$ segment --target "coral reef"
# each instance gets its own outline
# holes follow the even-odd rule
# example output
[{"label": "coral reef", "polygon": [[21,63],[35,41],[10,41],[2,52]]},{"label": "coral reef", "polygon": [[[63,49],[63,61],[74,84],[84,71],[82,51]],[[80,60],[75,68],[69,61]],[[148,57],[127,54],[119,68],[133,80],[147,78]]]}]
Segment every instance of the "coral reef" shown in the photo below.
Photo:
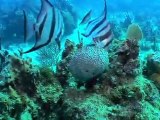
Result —
[{"label": "coral reef", "polygon": [[[159,91],[155,84],[150,80],[145,78],[142,74],[142,69],[141,62],[139,58],[139,50],[140,52],[138,41],[134,39],[135,40],[128,40],[124,41],[119,48],[115,49],[117,51],[109,51],[110,61],[108,68],[109,70],[104,72],[103,74],[96,78],[92,78],[90,85],[80,85],[76,84],[77,80],[69,80],[71,77],[68,72],[68,82],[72,82],[72,86],[66,85],[62,98],[61,108],[57,114],[61,114],[60,119],[73,120],[95,120],[104,119],[117,120],[121,119],[130,120],[130,119],[137,120],[153,119],[157,120],[160,119],[160,104],[159,99],[160,101]],[[115,41],[115,47],[117,44]],[[93,80],[96,79],[96,82]],[[68,64],[69,62],[65,63]]]},{"label": "coral reef", "polygon": [[[45,120],[43,119],[52,120],[95,120],[104,119],[117,120],[122,119],[129,120],[134,119],[132,120],[160,119],[160,97],[159,88],[157,83],[159,76],[158,65],[159,57],[152,55],[148,57],[148,62],[146,66],[150,65],[154,70],[153,72],[149,67],[142,67],[139,57],[140,48],[137,40],[118,41],[114,41],[112,46],[108,52],[102,50],[93,46],[88,48],[80,44],[76,45],[67,39],[65,49],[62,54],[62,60],[58,63],[56,73],[51,68],[43,66],[44,67],[37,66],[32,64],[32,59],[28,58],[25,59],[20,56],[12,55],[9,54],[7,58],[9,63],[6,67],[3,75],[5,80],[1,79],[4,84],[0,88],[0,101],[1,111],[0,117],[1,119],[30,120]],[[90,81],[84,81],[81,79],[77,80],[72,73],[69,68],[74,57],[80,52],[85,54],[78,54],[78,55],[84,55],[82,59],[79,59],[82,64],[86,61],[82,60],[90,59],[89,63],[93,62],[99,65],[98,62],[101,58],[105,59],[105,64],[100,64],[101,71],[98,77],[90,77]],[[85,56],[87,49],[90,57]],[[94,57],[99,58],[94,61]],[[152,77],[157,79],[153,81]],[[78,81],[82,80],[83,84]],[[96,49],[99,52],[95,52]],[[71,67],[77,67],[76,65]],[[85,68],[81,69],[85,71]],[[105,72],[104,69],[108,69]],[[85,67],[89,68],[88,66],[84,66]],[[147,77],[146,79],[143,74]],[[83,67],[83,65],[79,66]]]},{"label": "coral reef", "polygon": [[[14,120],[118,120],[122,119],[129,120],[160,120],[160,95],[159,91],[160,87],[159,55],[158,53],[148,56],[147,61],[141,61],[139,54],[140,54],[139,37],[133,39],[119,40],[115,39],[108,51],[101,48],[97,48],[96,46],[85,46],[81,43],[77,45],[69,40],[66,40],[64,51],[62,53],[62,58],[56,65],[57,70],[54,72],[50,67],[33,65],[31,58],[24,58],[15,54],[8,54],[6,58],[7,64],[3,70],[2,68],[0,83],[1,83],[0,90],[0,108],[1,106],[0,115],[0,119],[5,120],[13,119]],[[88,70],[87,74],[82,72]],[[94,74],[90,75],[94,70]]]},{"label": "coral reef", "polygon": [[6,65],[7,67],[8,62],[7,61],[8,51],[6,50],[1,50],[0,53],[0,72],[4,71],[2,70],[5,69]]},{"label": "coral reef", "polygon": [[159,89],[160,87],[160,53],[158,52],[157,52],[153,54],[149,54],[147,58],[146,64],[144,68],[143,73],[146,77],[152,80]]},{"label": "coral reef", "polygon": [[[24,59],[19,56],[9,55],[8,59],[9,63],[7,67],[7,74],[3,74],[5,79],[6,80],[1,79],[1,82],[5,81],[4,82],[3,86],[1,86],[1,90],[0,95],[1,93],[1,99],[0,106],[4,106],[1,109],[1,119],[11,119],[15,120],[34,119],[40,119],[52,117],[49,119],[51,119],[56,116],[52,107],[50,106],[54,107],[55,105],[58,101],[59,100],[63,90],[60,84],[56,79],[53,72],[50,68],[40,68],[37,66],[31,65],[32,61],[30,58],[26,59]],[[5,75],[8,75],[8,73],[10,77],[5,77]],[[44,112],[46,110],[49,112]]]}]

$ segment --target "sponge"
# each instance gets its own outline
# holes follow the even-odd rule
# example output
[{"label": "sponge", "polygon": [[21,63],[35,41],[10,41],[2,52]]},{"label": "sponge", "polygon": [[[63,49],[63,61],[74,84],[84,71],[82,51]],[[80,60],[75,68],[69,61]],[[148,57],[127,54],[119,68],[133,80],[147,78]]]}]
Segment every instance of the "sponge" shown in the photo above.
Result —
[{"label": "sponge", "polygon": [[108,53],[105,49],[94,46],[85,46],[75,52],[72,57],[69,63],[69,69],[73,76],[78,79],[82,82],[85,82],[95,77],[100,74],[101,74],[107,69],[109,62]]}]

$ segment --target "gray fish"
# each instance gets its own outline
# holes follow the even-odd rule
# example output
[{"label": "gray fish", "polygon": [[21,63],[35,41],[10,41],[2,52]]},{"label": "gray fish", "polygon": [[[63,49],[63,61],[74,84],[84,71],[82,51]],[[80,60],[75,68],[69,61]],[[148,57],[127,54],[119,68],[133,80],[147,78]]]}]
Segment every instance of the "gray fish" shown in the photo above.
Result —
[{"label": "gray fish", "polygon": [[36,22],[37,24],[41,24],[43,20],[45,18],[45,14],[46,15],[48,10],[54,7],[53,6],[48,0],[41,0],[41,9],[37,17],[37,21]]},{"label": "gray fish", "polygon": [[42,22],[39,27],[39,31],[40,32],[36,31],[35,36],[36,36],[36,40],[42,39],[41,38],[42,32],[47,18],[47,14],[46,14]]},{"label": "gray fish", "polygon": [[49,10],[53,8],[53,5],[47,0],[41,0],[41,8],[37,18],[36,23],[31,22],[28,20],[26,12],[23,10],[24,20],[24,42],[25,42],[36,34],[36,37],[37,39],[40,38],[42,31],[43,22],[46,20],[44,20],[48,11]]},{"label": "gray fish", "polygon": [[[50,33],[49,34],[49,38],[43,42],[41,39],[36,39],[34,46],[30,49],[27,51],[22,53],[29,53],[39,49],[42,47],[43,47],[49,44],[50,43],[54,33],[55,24],[54,17],[53,19],[52,17],[51,26]],[[53,18],[54,16],[54,8],[52,14],[53,14]]]},{"label": "gray fish", "polygon": [[39,49],[47,45],[53,41],[55,40],[60,50],[61,45],[60,42],[60,40],[63,35],[64,27],[63,17],[60,11],[56,8],[47,0],[41,0],[42,2],[41,9],[39,14],[37,18],[37,22],[34,24],[33,25],[33,32],[36,38],[36,39],[35,43],[33,47],[27,51],[23,52],[24,53],[28,53]]},{"label": "gray fish", "polygon": [[87,23],[91,18],[91,14],[92,10],[89,10],[85,16],[84,16],[79,25],[82,25]]}]

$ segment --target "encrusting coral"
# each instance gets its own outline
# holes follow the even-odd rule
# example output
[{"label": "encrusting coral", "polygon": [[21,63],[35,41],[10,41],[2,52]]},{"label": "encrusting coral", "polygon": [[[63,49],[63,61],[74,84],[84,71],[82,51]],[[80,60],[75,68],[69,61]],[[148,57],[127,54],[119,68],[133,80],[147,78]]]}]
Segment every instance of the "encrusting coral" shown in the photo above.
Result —
[{"label": "encrusting coral", "polygon": [[[84,120],[88,120],[109,119],[113,120],[122,119],[128,120],[132,119],[136,120],[143,119],[141,120],[149,119],[153,119],[157,120],[160,119],[160,114],[159,116],[160,108],[160,104],[159,99],[160,101],[159,91],[155,85],[153,84],[151,80],[145,78],[142,74],[142,70],[143,68],[140,61],[139,56],[140,49],[139,46],[139,39],[128,39],[122,43],[120,47],[119,47],[113,51],[109,51],[109,55],[110,63],[108,67],[108,71],[105,71],[103,74],[96,78],[91,79],[90,86],[70,86],[66,87],[63,94],[61,108],[59,112],[64,114],[61,117],[61,119],[66,119],[73,120],[77,119]],[[69,72],[67,75],[70,76]],[[69,64],[69,62],[66,63]]]},{"label": "encrusting coral", "polygon": [[149,54],[147,58],[146,64],[143,71],[144,75],[148,78],[152,80],[153,80],[153,81],[158,88],[160,88],[160,56],[159,52],[155,52],[154,54]]},{"label": "encrusting coral", "polygon": [[[153,77],[158,79],[159,69],[158,64],[153,56],[149,56],[147,64],[148,65],[156,67],[156,71],[151,71],[149,67],[144,67],[139,57],[140,48],[139,47],[139,41],[141,37],[138,40],[137,37],[132,39],[127,39],[124,41],[114,41],[112,47],[113,49],[108,51],[108,52],[94,46],[86,47],[81,44],[76,45],[67,39],[65,49],[62,53],[62,58],[57,65],[57,70],[55,73],[51,68],[38,66],[32,64],[32,59],[29,58],[25,59],[20,56],[10,55],[7,58],[8,63],[4,70],[1,78],[6,78],[1,80],[0,83],[4,83],[0,87],[0,104],[1,110],[0,119],[9,120],[9,119],[18,120],[95,120],[117,120],[121,119],[130,120],[160,120],[160,97],[159,88],[155,81],[148,79]],[[94,68],[98,68],[98,69],[93,76],[89,74],[84,74],[77,71],[84,71],[89,69],[92,74]],[[88,64],[82,64],[86,62]]]},{"label": "encrusting coral", "polygon": [[[19,56],[9,55],[8,59],[9,63],[7,67],[7,73],[8,73],[10,77],[3,77],[7,79],[8,80],[4,80],[5,82],[3,86],[1,86],[1,91],[0,93],[3,100],[1,103],[2,106],[4,106],[1,110],[2,115],[1,118],[3,119],[7,119],[12,118],[18,120],[18,119],[23,120],[24,117],[30,116],[31,119],[39,119],[40,116],[41,120],[43,117],[50,116],[54,113],[52,110],[50,110],[50,106],[54,106],[57,102],[62,94],[63,89],[59,83],[56,79],[54,75],[54,72],[49,68],[39,68],[38,66],[32,65],[32,61],[30,58],[26,59],[24,59]],[[47,114],[43,111],[48,110]],[[49,110],[52,111],[53,113],[50,113]],[[9,109],[11,110],[6,110]]]},{"label": "encrusting coral", "polygon": [[[128,120],[133,119],[137,120],[141,119],[143,120],[151,118],[157,120],[160,118],[159,111],[160,113],[160,104],[159,100],[160,100],[159,92],[155,85],[153,84],[151,80],[144,78],[142,74],[142,70],[139,59],[139,46],[137,40],[126,40],[122,45],[116,52],[114,50],[115,55],[114,58],[110,57],[110,63],[108,67],[109,70],[104,72],[102,75],[96,78],[96,83],[94,83],[94,79],[92,79],[92,87],[88,87],[82,86],[78,88],[75,86],[70,86],[66,87],[63,93],[61,106],[57,114],[63,114],[59,119],[76,120],[88,120],[109,119],[113,120],[122,119]],[[108,53],[111,54],[113,53]]]}]

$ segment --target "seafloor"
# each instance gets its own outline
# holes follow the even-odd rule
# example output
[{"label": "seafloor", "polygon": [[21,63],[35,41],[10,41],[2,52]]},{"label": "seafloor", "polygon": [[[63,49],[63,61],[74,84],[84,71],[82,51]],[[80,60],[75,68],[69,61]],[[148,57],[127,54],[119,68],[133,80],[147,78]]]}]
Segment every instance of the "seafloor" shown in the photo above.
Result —
[{"label": "seafloor", "polygon": [[[65,47],[62,53],[62,57],[58,54],[58,50],[54,43],[48,46],[43,48],[37,52],[37,56],[26,56],[3,49],[0,52],[1,57],[0,66],[0,120],[160,120],[160,57],[158,37],[156,37],[157,33],[151,30],[154,26],[151,21],[147,21],[140,15],[135,17],[139,24],[134,23],[128,15],[121,23],[119,19],[110,18],[111,25],[114,35],[114,39],[113,41],[107,50],[94,46],[86,46],[83,42],[77,43],[72,42],[77,38],[67,39],[65,43]],[[65,23],[73,28],[76,26],[71,22]],[[38,58],[39,64],[35,64],[34,58]]]},{"label": "seafloor", "polygon": [[[127,37],[125,41],[114,40],[111,49],[108,50],[108,57],[105,51],[93,46],[86,47],[81,43],[77,45],[67,39],[65,48],[62,54],[62,59],[56,64],[57,71],[55,72],[50,68],[46,66],[42,66],[42,67],[32,64],[32,59],[15,54],[10,54],[5,51],[0,51],[4,53],[5,63],[1,72],[0,111],[0,119],[3,120],[123,120],[160,120],[160,96],[159,92],[160,84],[160,69],[157,54],[150,54],[144,59],[140,59],[140,53],[139,40],[141,39],[142,35],[140,28],[137,24],[133,24],[128,27]],[[103,68],[106,71],[101,73],[101,69],[95,72],[93,68]],[[88,62],[88,66],[83,64]],[[94,75],[89,74],[94,71]],[[100,72],[101,74],[95,75]]]}]

